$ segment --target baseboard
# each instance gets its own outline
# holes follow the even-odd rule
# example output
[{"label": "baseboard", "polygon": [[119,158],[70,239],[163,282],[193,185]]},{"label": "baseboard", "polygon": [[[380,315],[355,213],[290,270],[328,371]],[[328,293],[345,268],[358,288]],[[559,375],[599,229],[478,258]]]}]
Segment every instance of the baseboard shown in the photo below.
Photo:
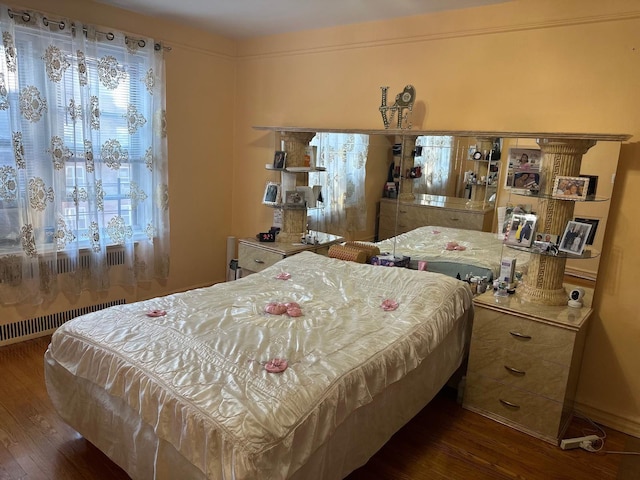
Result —
[{"label": "baseboard", "polygon": [[595,272],[578,269],[577,268],[565,267],[565,276],[571,277],[575,277],[579,279],[586,280],[593,282],[596,282],[597,276]]},{"label": "baseboard", "polygon": [[608,427],[635,437],[640,438],[640,422],[626,418],[583,404],[579,402],[574,402],[574,410],[580,414],[601,425]]}]

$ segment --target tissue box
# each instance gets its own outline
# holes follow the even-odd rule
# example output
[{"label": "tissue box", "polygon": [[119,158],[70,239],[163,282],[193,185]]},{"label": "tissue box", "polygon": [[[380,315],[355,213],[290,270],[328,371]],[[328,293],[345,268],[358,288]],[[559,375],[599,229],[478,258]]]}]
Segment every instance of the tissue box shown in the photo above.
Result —
[{"label": "tissue box", "polygon": [[373,265],[387,266],[394,267],[409,267],[410,257],[408,256],[403,256],[383,255],[372,256],[370,263]]}]

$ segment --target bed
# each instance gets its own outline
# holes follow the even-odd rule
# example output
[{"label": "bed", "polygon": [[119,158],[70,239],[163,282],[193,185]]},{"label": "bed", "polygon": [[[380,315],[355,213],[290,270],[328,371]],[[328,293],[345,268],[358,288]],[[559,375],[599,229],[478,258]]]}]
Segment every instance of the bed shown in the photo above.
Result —
[{"label": "bed", "polygon": [[[459,274],[464,279],[467,274],[485,276],[490,280],[498,277],[504,248],[503,239],[494,233],[454,228],[435,226],[423,226],[376,243],[381,252],[386,252],[396,256],[410,256],[410,268],[417,268],[418,261],[427,261],[427,270],[455,277]],[[516,258],[518,268],[524,268],[528,263],[529,257],[528,253],[510,249],[505,255]]]},{"label": "bed", "polygon": [[[62,418],[125,470],[133,479],[341,479],[363,464],[400,428],[426,405],[461,365],[467,352],[473,308],[468,284],[436,273],[353,263],[304,251],[239,280],[126,305],[115,306],[71,320],[56,330],[45,354],[45,378],[49,396]],[[265,313],[266,304],[292,305],[299,304],[301,317]],[[286,359],[288,367],[277,374],[266,369],[280,363],[273,359]]]}]

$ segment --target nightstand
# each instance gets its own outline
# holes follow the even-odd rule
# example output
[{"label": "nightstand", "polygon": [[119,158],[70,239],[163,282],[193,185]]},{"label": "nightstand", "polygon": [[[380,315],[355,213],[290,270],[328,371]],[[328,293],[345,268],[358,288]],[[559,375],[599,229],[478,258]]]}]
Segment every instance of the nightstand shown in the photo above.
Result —
[{"label": "nightstand", "polygon": [[243,238],[239,240],[238,251],[238,262],[243,274],[253,273],[258,272],[272,265],[283,258],[294,255],[303,251],[311,251],[323,255],[328,255],[328,251],[330,246],[344,241],[343,237],[320,232],[311,231],[310,234],[318,239],[318,244],[311,244],[280,242],[260,242],[254,238]]},{"label": "nightstand", "polygon": [[[495,297],[493,290],[474,298],[475,311],[464,396],[463,407],[516,429],[556,445],[562,437],[571,419],[575,392],[579,375],[587,323],[592,311],[590,307],[593,290],[585,288],[585,306],[578,308],[566,306],[548,306],[521,301],[516,294],[505,297]],[[566,286],[569,292],[572,286]]]}]

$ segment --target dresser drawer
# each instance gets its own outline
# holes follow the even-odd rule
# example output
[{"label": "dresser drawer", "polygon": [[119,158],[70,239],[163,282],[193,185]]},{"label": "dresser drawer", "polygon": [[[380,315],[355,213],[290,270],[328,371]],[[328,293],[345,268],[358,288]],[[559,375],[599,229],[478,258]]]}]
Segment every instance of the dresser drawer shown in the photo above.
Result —
[{"label": "dresser drawer", "polygon": [[274,264],[285,257],[284,255],[266,250],[261,248],[257,248],[243,243],[239,243],[238,248],[238,261],[239,267],[245,270],[253,272],[258,272]]},{"label": "dresser drawer", "polygon": [[524,430],[542,437],[551,441],[557,442],[562,422],[563,404],[543,397],[508,386],[494,380],[469,372],[467,376],[467,385],[465,389],[464,407]]},{"label": "dresser drawer", "polygon": [[502,348],[497,350],[481,342],[475,342],[470,350],[468,371],[498,381],[503,384],[511,386],[546,397],[559,402],[564,402],[566,387],[570,370],[569,366],[552,363],[538,357],[525,354],[519,351],[515,351]]},{"label": "dresser drawer", "polygon": [[398,203],[394,200],[393,202],[388,202],[382,201],[380,204],[380,212],[378,220],[378,241],[393,237],[397,234],[404,233],[410,230],[406,228],[401,229],[397,229],[397,224],[401,224],[398,210],[400,207]]},{"label": "dresser drawer", "polygon": [[378,241],[380,241],[388,239],[394,236],[395,236],[395,230],[392,228],[386,228],[381,224],[380,223],[378,234]]},{"label": "dresser drawer", "polygon": [[[576,335],[574,331],[515,316],[484,308],[477,308],[474,322],[471,346],[471,354],[483,356],[492,351],[496,352],[503,349],[520,352],[524,356],[535,357],[540,361],[563,365],[568,367],[571,363]],[[480,349],[486,353],[475,353],[474,349]]]},{"label": "dresser drawer", "polygon": [[396,220],[396,215],[397,203],[382,202],[380,203],[379,224],[382,225],[386,225],[393,230]]},{"label": "dresser drawer", "polygon": [[413,205],[405,204],[400,203],[398,207],[397,224],[398,233],[402,233],[410,231],[422,226],[429,225],[430,223],[430,219],[431,209],[426,208]]},{"label": "dresser drawer", "polygon": [[429,214],[430,225],[462,229],[477,230],[481,231],[483,228],[484,215],[454,210],[449,210],[445,209],[441,210],[432,208]]}]

